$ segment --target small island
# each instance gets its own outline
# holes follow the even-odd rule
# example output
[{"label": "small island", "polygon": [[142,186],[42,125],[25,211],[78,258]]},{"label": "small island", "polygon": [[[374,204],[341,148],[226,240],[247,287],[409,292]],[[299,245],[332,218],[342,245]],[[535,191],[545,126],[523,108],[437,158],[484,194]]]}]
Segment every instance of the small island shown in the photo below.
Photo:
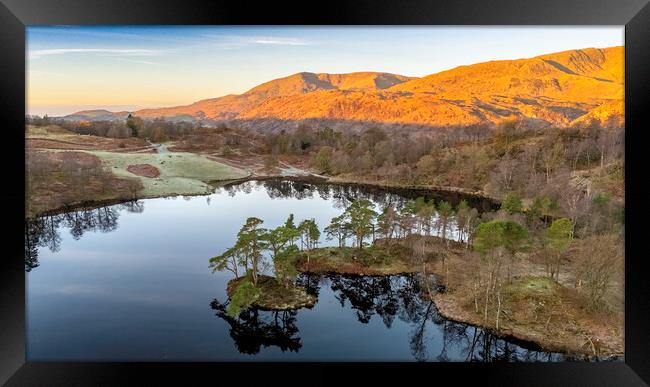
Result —
[{"label": "small island", "polygon": [[[297,286],[292,286],[286,287],[282,284],[274,277],[263,275],[259,275],[257,285],[258,295],[251,305],[262,310],[289,310],[303,308],[303,307],[310,308],[314,306],[317,300],[315,296],[307,293],[304,288]],[[238,296],[242,293],[241,286],[251,280],[245,277],[232,279],[228,282],[227,293],[231,299],[239,290]]]},{"label": "small island", "polygon": [[[319,240],[320,232],[314,220],[305,220],[297,227],[292,213],[283,225],[273,229],[266,229],[261,227],[263,220],[253,217],[248,218],[238,233],[236,244],[221,254],[210,259],[210,266],[214,271],[227,270],[233,273],[235,278],[228,282],[227,290],[229,301],[226,311],[232,317],[239,315],[242,310],[251,307],[274,310],[287,310],[313,306],[316,302],[316,297],[297,285],[296,281],[299,273],[296,267],[299,249],[296,243],[300,240],[304,245],[305,237],[309,241]],[[272,268],[274,276],[262,274]],[[270,260],[263,254],[264,251],[268,251]],[[240,277],[240,269],[243,265],[244,271]],[[313,241],[307,247],[314,247]]]}]

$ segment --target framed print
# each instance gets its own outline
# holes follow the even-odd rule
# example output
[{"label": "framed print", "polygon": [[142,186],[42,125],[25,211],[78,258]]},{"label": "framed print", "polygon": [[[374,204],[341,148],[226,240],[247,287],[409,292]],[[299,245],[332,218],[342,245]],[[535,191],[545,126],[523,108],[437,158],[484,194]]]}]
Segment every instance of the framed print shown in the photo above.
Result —
[{"label": "framed print", "polygon": [[650,9],[644,0],[522,3],[380,2],[330,3],[320,13],[272,3],[41,1],[2,0],[2,82],[6,145],[2,158],[10,177],[3,192],[8,213],[2,286],[1,381],[10,385],[117,385],[236,377],[248,384],[305,375],[319,381],[367,381],[446,375],[465,383],[496,385],[644,385],[650,380],[648,343],[649,303],[642,241],[646,210],[643,167]]}]

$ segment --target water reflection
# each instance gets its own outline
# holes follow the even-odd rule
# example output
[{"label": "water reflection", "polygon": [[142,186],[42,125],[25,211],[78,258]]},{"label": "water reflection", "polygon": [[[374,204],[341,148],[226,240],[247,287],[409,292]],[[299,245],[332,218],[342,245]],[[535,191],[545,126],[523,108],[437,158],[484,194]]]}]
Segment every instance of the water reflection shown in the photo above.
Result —
[{"label": "water reflection", "polygon": [[75,240],[79,240],[88,231],[98,231],[106,233],[117,230],[120,210],[141,214],[144,210],[144,202],[137,200],[115,205],[84,209],[58,214],[47,214],[34,219],[25,219],[25,270],[28,272],[39,266],[38,257],[38,247],[46,247],[53,252],[59,251],[61,241],[60,228],[67,228]]},{"label": "water reflection", "polygon": [[[352,311],[360,324],[368,324],[374,316],[378,316],[387,330],[391,329],[396,319],[411,326],[408,337],[411,356],[418,361],[526,362],[545,361],[560,361],[566,358],[562,354],[543,351],[531,343],[507,341],[475,326],[449,321],[440,315],[434,303],[423,295],[419,275],[387,276],[347,276],[331,274],[325,275],[301,274],[298,283],[317,295],[323,286],[329,286],[341,308]],[[217,315],[230,325],[230,335],[239,351],[248,354],[257,354],[262,347],[277,346],[284,352],[288,350],[298,352],[302,346],[296,321],[302,311],[264,311],[253,308],[246,310],[235,320],[226,314],[227,303],[222,303],[215,299],[210,305]],[[326,302],[320,293],[318,302]]]},{"label": "water reflection", "polygon": [[391,328],[394,319],[397,315],[402,321],[409,322],[417,321],[421,310],[420,287],[414,276],[333,276],[328,277],[332,291],[342,307],[349,302],[357,317],[358,321],[365,324],[369,322],[373,315],[378,315],[382,320],[386,328]]},{"label": "water reflection", "polygon": [[216,315],[230,325],[229,333],[238,351],[245,354],[256,354],[260,352],[261,348],[275,346],[284,351],[298,352],[302,346],[300,337],[297,337],[298,331],[296,324],[297,311],[264,311],[253,308],[246,309],[236,318],[229,317],[226,311],[228,302],[222,303],[216,298],[210,304]]},{"label": "water reflection", "polygon": [[467,201],[469,206],[481,212],[494,210],[498,208],[497,204],[487,199],[450,192],[441,192],[422,189],[384,188],[374,186],[313,182],[309,183],[300,181],[289,180],[267,179],[269,180],[250,181],[228,185],[221,187],[232,197],[238,192],[250,193],[256,187],[264,187],[270,199],[282,198],[309,199],[317,195],[322,199],[327,200],[332,199],[336,208],[344,208],[350,205],[354,200],[365,199],[370,200],[382,207],[393,204],[399,209],[408,200],[412,200],[422,196],[427,200],[433,199],[435,201],[445,200],[455,206],[463,199]]},{"label": "water reflection", "polygon": [[[359,322],[367,324],[375,313],[381,318],[385,326],[390,329],[395,318],[411,325],[412,329],[409,335],[411,354],[418,361],[434,360],[439,361],[479,361],[483,362],[504,361],[557,361],[563,359],[562,354],[541,352],[539,348],[531,349],[511,343],[477,327],[450,321],[440,315],[434,303],[426,297],[420,284],[421,280],[418,275],[376,277],[362,276],[329,276],[330,286],[343,308],[347,300],[355,312]],[[426,338],[427,327],[434,334],[441,335],[439,348],[435,348],[435,338]],[[449,354],[449,348],[453,348],[453,354]]]}]

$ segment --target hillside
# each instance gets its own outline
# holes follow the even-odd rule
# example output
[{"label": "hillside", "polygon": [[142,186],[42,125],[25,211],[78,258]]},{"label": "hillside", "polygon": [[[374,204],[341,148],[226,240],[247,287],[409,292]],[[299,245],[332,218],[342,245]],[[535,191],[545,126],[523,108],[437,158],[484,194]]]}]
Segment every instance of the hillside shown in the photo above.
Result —
[{"label": "hillside", "polygon": [[439,98],[450,99],[467,99],[473,97],[497,96],[506,97],[543,97],[574,102],[592,102],[598,99],[622,99],[623,57],[623,47],[614,47],[605,49],[589,49],[568,51],[526,59],[494,61],[459,67],[406,82],[390,89],[394,91],[433,93]]},{"label": "hillside", "polygon": [[145,109],[135,112],[139,116],[149,118],[188,115],[197,118],[205,118],[219,120],[228,120],[236,118],[238,114],[249,109],[270,98],[282,96],[294,96],[321,90],[372,90],[383,89],[413,79],[405,76],[383,73],[376,73],[370,72],[343,74],[319,74],[304,72],[267,82],[257,86],[241,95],[229,95],[222,97],[202,100],[190,105],[155,109]]},{"label": "hillside", "polygon": [[[278,127],[278,122],[292,128],[303,120],[331,122],[364,126],[380,123],[405,127],[451,127],[483,123],[496,124],[508,119],[520,119],[531,127],[566,126],[585,123],[588,117],[594,116],[599,120],[604,117],[611,122],[624,122],[622,109],[624,69],[623,62],[623,46],[601,49],[591,48],[554,53],[526,59],[492,61],[459,67],[420,78],[415,78],[386,73],[364,72],[345,74],[332,74],[303,72],[263,83],[242,94],[202,100],[191,105],[135,111],[135,115],[147,118],[161,117],[183,119],[234,120],[245,127],[247,122],[259,129]],[[84,119],[83,111],[66,118]],[[87,119],[95,121],[97,116],[87,115]]]},{"label": "hillside", "polygon": [[606,103],[592,110],[588,113],[571,122],[571,126],[585,126],[589,125],[594,121],[599,126],[605,128],[620,127],[624,125],[625,107],[622,100],[614,100],[614,101]]},{"label": "hillside", "polygon": [[100,109],[98,110],[86,110],[77,112],[71,115],[64,117],[70,120],[81,120],[100,121],[105,120],[124,119],[128,116],[129,112],[124,111],[120,112],[111,112],[107,110]]}]

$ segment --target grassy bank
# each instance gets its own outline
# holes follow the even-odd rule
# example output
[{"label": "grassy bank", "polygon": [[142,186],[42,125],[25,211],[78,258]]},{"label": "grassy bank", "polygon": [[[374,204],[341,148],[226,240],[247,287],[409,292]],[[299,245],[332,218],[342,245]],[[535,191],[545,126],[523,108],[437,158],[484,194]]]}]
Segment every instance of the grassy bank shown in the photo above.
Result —
[{"label": "grassy bank", "polygon": [[[263,309],[274,310],[288,310],[314,306],[316,302],[316,297],[307,293],[305,289],[295,286],[285,287],[281,284],[273,277],[261,275],[258,278],[257,288],[259,289],[259,297],[253,302],[253,306]],[[227,294],[231,298],[237,287],[245,278],[243,277],[230,280],[227,286]]]},{"label": "grassy bank", "polygon": [[604,312],[594,312],[586,309],[577,291],[569,287],[561,285],[547,277],[528,276],[515,279],[501,290],[499,328],[497,332],[494,311],[490,310],[485,320],[481,301],[476,304],[472,295],[457,291],[437,294],[432,297],[441,315],[451,320],[479,326],[486,328],[498,334],[536,343],[546,350],[566,353],[570,355],[583,356],[590,358],[602,358],[623,356],[624,348],[621,319]]},{"label": "grassy bank", "polygon": [[[97,202],[178,195],[209,194],[213,189],[209,182],[234,180],[248,177],[245,171],[210,160],[203,156],[187,153],[122,153],[106,151],[30,150],[27,155],[27,216],[34,216],[40,213],[89,202]],[[147,177],[129,171],[135,165],[148,166],[159,173],[157,177]]]},{"label": "grassy bank", "polygon": [[407,252],[400,246],[396,245],[392,248],[374,246],[360,250],[356,248],[346,247],[339,248],[331,247],[313,249],[302,253],[297,264],[298,271],[312,273],[330,273],[364,275],[390,275],[408,273],[418,271],[406,261]]},{"label": "grassy bank", "polygon": [[[442,315],[451,320],[479,326],[503,336],[511,336],[518,339],[537,343],[546,350],[562,352],[580,357],[599,359],[622,356],[624,349],[624,320],[622,308],[591,308],[586,295],[576,283],[576,273],[570,264],[565,264],[559,280],[554,280],[547,276],[543,264],[537,263],[526,253],[513,263],[511,280],[505,280],[499,289],[491,293],[486,305],[485,284],[488,279],[481,262],[476,254],[449,254],[444,265],[438,260],[432,268],[446,286],[444,292],[430,295]],[[614,298],[622,283],[615,283],[611,290]],[[613,305],[623,305],[617,301],[612,301]]]},{"label": "grassy bank", "polygon": [[429,250],[418,259],[414,258],[414,251],[413,244],[420,237],[412,236],[407,238],[387,240],[378,238],[372,245],[360,249],[353,247],[325,247],[302,251],[297,261],[298,271],[312,273],[331,273],[355,275],[393,275],[420,272],[425,268],[430,274],[438,267],[437,262],[450,254],[457,253],[463,249],[462,244],[449,240],[449,246],[438,237],[434,236],[421,236]]}]

